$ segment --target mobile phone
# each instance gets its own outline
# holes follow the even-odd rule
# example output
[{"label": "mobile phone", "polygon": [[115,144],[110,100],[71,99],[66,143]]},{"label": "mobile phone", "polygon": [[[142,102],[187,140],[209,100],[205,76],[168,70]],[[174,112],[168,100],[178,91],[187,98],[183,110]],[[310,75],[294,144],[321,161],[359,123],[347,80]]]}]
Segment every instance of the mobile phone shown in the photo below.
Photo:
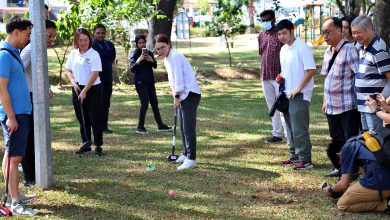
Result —
[{"label": "mobile phone", "polygon": [[372,99],[376,100],[377,96],[376,94],[373,94],[369,95]]},{"label": "mobile phone", "polygon": [[142,48],[142,54],[146,55],[147,53],[148,55],[148,49],[146,48]]},{"label": "mobile phone", "polygon": [[321,186],[321,189],[323,189],[328,186],[328,183],[325,181],[324,180]]}]

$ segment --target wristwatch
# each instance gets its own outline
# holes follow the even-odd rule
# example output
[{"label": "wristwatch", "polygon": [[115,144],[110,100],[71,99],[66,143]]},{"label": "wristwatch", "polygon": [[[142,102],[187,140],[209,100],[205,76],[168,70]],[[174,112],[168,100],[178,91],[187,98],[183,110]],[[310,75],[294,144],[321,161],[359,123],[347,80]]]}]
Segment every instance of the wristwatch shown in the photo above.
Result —
[{"label": "wristwatch", "polygon": [[374,115],[375,114],[379,112],[382,111],[381,107],[377,107],[374,111]]},{"label": "wristwatch", "polygon": [[175,98],[180,98],[180,96],[181,95],[177,94],[176,93]]}]

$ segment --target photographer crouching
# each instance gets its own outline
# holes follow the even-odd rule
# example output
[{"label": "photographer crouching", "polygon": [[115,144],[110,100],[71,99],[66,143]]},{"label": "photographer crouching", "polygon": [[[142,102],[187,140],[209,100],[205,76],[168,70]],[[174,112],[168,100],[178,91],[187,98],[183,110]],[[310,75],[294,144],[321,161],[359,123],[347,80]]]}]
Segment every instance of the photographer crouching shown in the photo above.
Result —
[{"label": "photographer crouching", "polygon": [[[372,152],[364,133],[359,139],[349,140],[343,147],[341,151],[341,168],[342,174],[341,178],[336,184],[332,185],[325,183],[322,186],[322,190],[326,195],[336,199],[339,198],[337,205],[339,210],[354,212],[365,211],[384,211],[389,210],[390,204],[390,168],[385,166],[382,160],[379,162],[377,154]],[[365,104],[380,118],[386,123],[390,123],[390,114],[385,112],[390,110],[390,105],[386,103],[385,99],[380,93],[374,99],[368,96]],[[359,180],[350,186],[350,179],[351,175],[358,172],[360,166],[364,171],[364,175],[359,178]],[[388,151],[390,144],[389,136],[382,139],[388,141],[381,144],[380,149],[387,148],[384,150]],[[389,162],[388,153],[381,152],[381,156],[387,163]],[[370,137],[373,137],[379,133],[379,129],[378,132],[373,131]],[[390,133],[389,128],[380,128],[384,131]],[[365,140],[361,140],[363,136]]]}]

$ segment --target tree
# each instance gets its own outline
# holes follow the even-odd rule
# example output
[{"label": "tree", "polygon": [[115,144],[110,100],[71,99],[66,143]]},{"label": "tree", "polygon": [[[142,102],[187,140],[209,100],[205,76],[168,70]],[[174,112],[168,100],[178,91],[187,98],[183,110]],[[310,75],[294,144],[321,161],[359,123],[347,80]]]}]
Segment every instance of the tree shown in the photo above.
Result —
[{"label": "tree", "polygon": [[387,0],[376,0],[375,8],[375,12],[374,17],[375,15],[376,30],[377,32],[385,42],[389,45],[390,45],[390,27],[388,23],[390,19],[390,14],[388,11],[390,8],[390,2]]},{"label": "tree", "polygon": [[176,0],[161,0],[156,4],[156,8],[157,14],[154,15],[150,21],[148,37],[147,44],[148,49],[152,50],[153,47],[154,49],[154,40],[155,36],[159,34],[163,34],[167,35],[170,40],[172,27],[173,19],[173,15],[175,8],[176,4]]},{"label": "tree", "polygon": [[255,4],[254,6],[255,0],[248,0],[248,13],[249,21],[250,33],[256,33],[256,31],[254,27],[254,23],[255,9]]},{"label": "tree", "polygon": [[243,6],[248,4],[247,0],[219,0],[217,5],[217,9],[214,13],[215,18],[213,24],[217,30],[219,34],[224,36],[227,45],[229,57],[229,66],[232,67],[232,59],[230,49],[230,44],[228,43],[228,39],[233,37],[239,30],[242,19],[243,14],[242,9]]},{"label": "tree", "polygon": [[329,2],[334,3],[337,5],[343,17],[344,16],[352,14],[356,16],[360,14],[361,10],[364,14],[366,14],[370,13],[370,11],[375,4],[375,1],[369,0],[329,0]]}]

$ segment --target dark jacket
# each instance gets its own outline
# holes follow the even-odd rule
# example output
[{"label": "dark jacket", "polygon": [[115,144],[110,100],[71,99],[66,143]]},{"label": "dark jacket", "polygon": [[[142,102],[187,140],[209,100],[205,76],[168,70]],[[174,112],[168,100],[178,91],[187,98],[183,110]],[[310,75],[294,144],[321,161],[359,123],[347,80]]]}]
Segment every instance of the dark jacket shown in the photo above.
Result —
[{"label": "dark jacket", "polygon": [[112,82],[113,80],[112,68],[112,64],[116,57],[116,51],[114,46],[111,42],[106,40],[102,41],[98,41],[94,40],[92,48],[98,52],[100,56],[102,65],[102,71],[99,75],[101,82]]},{"label": "dark jacket", "polygon": [[152,58],[154,62],[152,63],[145,60],[144,60],[138,65],[136,65],[136,61],[140,56],[142,52],[141,49],[136,48],[134,51],[131,55],[130,60],[130,68],[132,73],[133,71],[134,75],[134,84],[144,83],[144,84],[148,85],[153,84],[155,83],[154,78],[153,72],[153,68],[157,68],[157,61],[156,61],[152,52],[148,51],[148,56],[149,54]]}]

